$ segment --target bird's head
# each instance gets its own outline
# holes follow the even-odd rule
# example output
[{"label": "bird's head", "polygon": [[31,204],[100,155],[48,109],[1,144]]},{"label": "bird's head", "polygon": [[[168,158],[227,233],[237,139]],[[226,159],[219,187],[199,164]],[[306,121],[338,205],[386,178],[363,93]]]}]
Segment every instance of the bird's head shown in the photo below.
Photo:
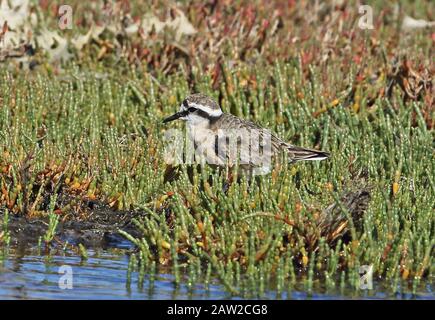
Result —
[{"label": "bird's head", "polygon": [[195,124],[206,123],[213,119],[219,118],[223,113],[218,103],[209,97],[200,93],[190,95],[184,99],[182,103],[178,112],[164,119],[162,123],[165,123],[179,119],[184,120],[191,124]]}]

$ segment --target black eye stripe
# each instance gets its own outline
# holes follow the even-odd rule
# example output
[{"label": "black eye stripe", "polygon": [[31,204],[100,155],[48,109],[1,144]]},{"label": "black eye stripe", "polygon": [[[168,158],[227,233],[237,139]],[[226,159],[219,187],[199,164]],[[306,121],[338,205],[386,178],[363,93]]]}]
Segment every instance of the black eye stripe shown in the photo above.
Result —
[{"label": "black eye stripe", "polygon": [[196,111],[197,109],[193,107],[189,107],[188,109],[189,113],[190,111],[191,113]]},{"label": "black eye stripe", "polygon": [[197,114],[198,114],[204,118],[209,118],[207,119],[215,118],[206,112],[200,109],[197,109]]}]

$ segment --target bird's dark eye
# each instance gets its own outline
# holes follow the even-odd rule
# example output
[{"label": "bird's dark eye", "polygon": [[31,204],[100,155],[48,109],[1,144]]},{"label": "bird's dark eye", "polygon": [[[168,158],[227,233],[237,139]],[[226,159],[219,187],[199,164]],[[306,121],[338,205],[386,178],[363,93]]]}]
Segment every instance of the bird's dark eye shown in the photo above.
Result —
[{"label": "bird's dark eye", "polygon": [[195,112],[197,109],[193,107],[189,107],[188,110],[190,113]]}]

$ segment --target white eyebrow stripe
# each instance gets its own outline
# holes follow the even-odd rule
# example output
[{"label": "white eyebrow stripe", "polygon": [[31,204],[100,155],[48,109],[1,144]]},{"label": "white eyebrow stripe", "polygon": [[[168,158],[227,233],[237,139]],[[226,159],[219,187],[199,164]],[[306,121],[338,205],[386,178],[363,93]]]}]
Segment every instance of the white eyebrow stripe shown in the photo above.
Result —
[{"label": "white eyebrow stripe", "polygon": [[189,105],[189,107],[193,107],[202,111],[206,113],[212,117],[216,117],[221,116],[223,112],[219,109],[212,109],[206,106],[190,102]]}]

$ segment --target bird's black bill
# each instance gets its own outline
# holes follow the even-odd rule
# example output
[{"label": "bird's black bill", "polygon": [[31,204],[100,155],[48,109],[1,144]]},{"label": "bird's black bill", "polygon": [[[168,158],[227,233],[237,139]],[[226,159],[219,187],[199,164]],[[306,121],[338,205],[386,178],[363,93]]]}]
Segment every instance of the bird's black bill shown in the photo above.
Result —
[{"label": "bird's black bill", "polygon": [[188,111],[180,111],[182,112],[178,112],[164,119],[163,122],[164,123],[170,122],[178,119],[187,115],[188,113]]}]

